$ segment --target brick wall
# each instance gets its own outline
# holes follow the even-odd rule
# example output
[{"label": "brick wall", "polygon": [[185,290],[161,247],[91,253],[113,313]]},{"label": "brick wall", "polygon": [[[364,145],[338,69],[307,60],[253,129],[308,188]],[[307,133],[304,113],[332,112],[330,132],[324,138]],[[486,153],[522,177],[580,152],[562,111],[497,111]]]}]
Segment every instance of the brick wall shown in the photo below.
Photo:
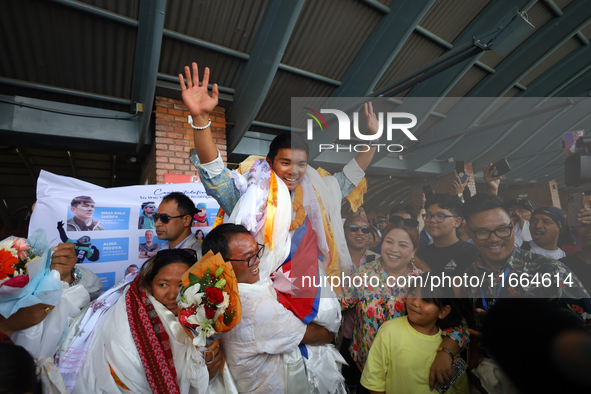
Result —
[{"label": "brick wall", "polygon": [[546,183],[527,185],[504,187],[500,187],[499,194],[504,200],[513,199],[521,196],[531,200],[535,207],[538,207],[547,205],[561,207],[561,203],[555,179]]},{"label": "brick wall", "polygon": [[[189,160],[190,152],[194,146],[193,133],[200,131],[192,129],[187,122],[188,110],[181,100],[157,96],[155,103],[156,118],[155,123],[155,140],[152,150],[144,162],[141,179],[141,183],[160,184],[164,183],[164,174],[174,174],[197,175],[197,171]],[[211,115],[212,124],[211,131],[224,162],[227,161],[226,131],[225,108],[217,107]]]}]

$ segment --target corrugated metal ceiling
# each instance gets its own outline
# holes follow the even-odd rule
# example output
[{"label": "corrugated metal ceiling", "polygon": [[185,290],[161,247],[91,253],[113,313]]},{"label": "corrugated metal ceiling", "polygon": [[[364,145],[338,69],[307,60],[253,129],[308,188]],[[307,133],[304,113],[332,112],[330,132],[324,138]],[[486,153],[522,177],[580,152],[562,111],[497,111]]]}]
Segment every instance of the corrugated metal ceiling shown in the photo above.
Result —
[{"label": "corrugated metal ceiling", "polygon": [[451,43],[464,29],[486,6],[491,0],[456,0],[452,1],[439,1],[434,4],[424,17],[419,24],[422,27],[437,35],[446,41]]},{"label": "corrugated metal ceiling", "polygon": [[358,0],[322,0],[320,1],[307,1],[304,5],[282,59],[282,63],[312,72],[336,80],[340,80],[355,58],[368,37],[383,15],[379,11]]},{"label": "corrugated metal ceiling", "polygon": [[[136,43],[137,29],[52,2],[37,0],[3,1],[0,14],[0,45],[9,56],[0,56],[0,76],[122,98],[130,99]],[[284,64],[340,81],[384,14],[363,0],[306,0],[281,60]],[[198,1],[168,0],[165,18],[165,28],[191,37],[249,54],[270,0],[202,0]],[[175,76],[191,61],[198,61],[201,68],[208,65],[212,71],[211,81],[235,89],[248,61],[213,50],[164,36],[158,72]],[[279,68],[255,120],[289,127],[291,97],[329,96],[336,86]],[[439,0],[431,8],[418,25],[451,43],[490,2],[486,0]],[[436,59],[446,51],[442,46],[415,32],[411,34],[377,84],[376,90],[397,81]],[[72,152],[73,159],[80,170],[77,175],[99,185],[110,186],[112,156],[103,154],[90,155]],[[126,106],[21,88],[0,84],[0,94],[14,94],[104,108],[126,111]],[[16,179],[26,180],[30,177],[19,156],[6,148],[0,161],[0,185],[14,185]],[[70,161],[64,151],[58,152],[27,149],[33,165],[39,168],[52,168],[65,175],[71,175]],[[582,44],[578,38],[572,38],[523,78],[519,83],[527,85]],[[84,3],[138,20],[140,0],[84,0]],[[474,65],[451,90],[447,96],[463,96],[490,74]],[[538,1],[527,12],[536,28],[532,34],[546,24],[560,21],[543,1]],[[127,168],[127,162],[118,156],[116,168],[124,179],[139,178],[137,165]],[[505,57],[489,52],[479,59],[492,68],[499,66]],[[252,126],[250,130],[273,134],[280,131],[268,127]],[[573,0],[554,0],[560,9],[566,9]],[[436,123],[439,119],[431,116],[421,129]],[[504,96],[511,97],[521,91],[514,87]],[[591,24],[581,31],[591,39]],[[389,7],[393,0],[377,0]],[[438,112],[446,113],[449,108],[437,108]]]}]

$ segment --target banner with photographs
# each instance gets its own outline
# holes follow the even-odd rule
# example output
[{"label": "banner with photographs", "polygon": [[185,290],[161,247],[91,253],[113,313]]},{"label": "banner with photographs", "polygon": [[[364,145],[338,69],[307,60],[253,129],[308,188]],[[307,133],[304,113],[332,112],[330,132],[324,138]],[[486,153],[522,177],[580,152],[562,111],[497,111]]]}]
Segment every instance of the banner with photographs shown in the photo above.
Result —
[{"label": "banner with photographs", "polygon": [[76,244],[79,262],[97,274],[102,281],[104,290],[110,288],[126,274],[134,270],[138,270],[145,261],[159,250],[164,241],[158,239],[155,229],[155,221],[153,217],[162,198],[174,191],[181,192],[191,198],[197,209],[191,230],[200,239],[204,238],[209,232],[217,214],[219,206],[215,200],[206,194],[202,184],[197,182],[193,183],[133,186],[114,188],[105,188],[72,178],[41,171],[37,186],[37,201],[29,225],[29,234],[40,227],[46,231],[50,245],[54,246],[60,242],[69,241]]}]

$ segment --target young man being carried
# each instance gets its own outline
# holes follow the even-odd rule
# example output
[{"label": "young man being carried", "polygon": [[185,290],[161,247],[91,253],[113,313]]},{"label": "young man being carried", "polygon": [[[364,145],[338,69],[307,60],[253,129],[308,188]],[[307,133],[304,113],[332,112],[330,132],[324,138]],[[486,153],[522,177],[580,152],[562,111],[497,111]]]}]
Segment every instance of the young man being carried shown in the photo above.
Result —
[{"label": "young man being carried", "polygon": [[[208,94],[209,68],[205,69],[202,87],[199,83],[197,63],[192,63],[192,70],[185,66],[187,85],[179,74],[183,101],[191,113],[189,120],[195,130],[194,139],[198,160],[196,164],[207,193],[214,197],[233,223],[241,223],[254,234],[258,242],[268,244],[272,250],[281,249],[283,258],[276,258],[269,268],[264,260],[261,268],[271,274],[289,255],[289,245],[274,245],[277,226],[286,227],[287,231],[308,230],[308,218],[311,226],[318,235],[319,247],[324,257],[323,265],[328,275],[350,274],[351,262],[344,235],[340,213],[341,198],[348,196],[362,180],[375,152],[375,147],[371,147],[368,152],[359,153],[356,158],[344,167],[343,172],[324,178],[307,164],[309,148],[305,141],[296,136],[287,133],[277,136],[272,142],[265,160],[257,160],[248,172],[247,168],[241,173],[247,177],[241,180],[226,168],[215,144],[210,128],[210,114],[218,104],[218,84],[213,84],[212,97]],[[378,127],[378,122],[370,103],[365,108],[370,134],[376,134]],[[264,190],[255,191],[257,183]],[[287,221],[287,225],[278,225]]]},{"label": "young man being carried", "polygon": [[[352,271],[351,258],[346,244],[340,211],[342,198],[346,197],[356,206],[362,205],[351,194],[362,181],[375,152],[375,146],[359,154],[344,167],[343,171],[332,176],[324,176],[307,164],[309,148],[305,141],[295,135],[281,134],[272,141],[266,158],[255,161],[250,169],[246,168],[241,172],[246,176],[230,172],[224,164],[215,144],[210,128],[210,114],[217,105],[219,93],[217,83],[213,85],[211,98],[208,93],[209,69],[205,69],[201,87],[199,81],[197,63],[192,63],[192,69],[185,67],[187,82],[179,75],[183,101],[192,115],[188,120],[194,129],[194,141],[198,159],[192,158],[198,169],[201,180],[209,195],[215,198],[231,222],[244,225],[254,236],[256,241],[267,246],[259,267],[261,281],[275,274],[275,286],[280,287],[284,305],[292,306],[289,294],[293,289],[290,279],[283,277],[285,272],[291,270],[291,260],[295,271],[290,274],[297,280],[292,284],[305,292],[300,281],[303,275],[333,276],[350,275]],[[334,316],[332,300],[328,295],[319,298],[320,305],[308,314],[296,313],[303,321],[330,322],[337,318],[340,322],[340,305],[336,305],[338,309],[338,316]],[[365,113],[370,134],[377,134],[379,124],[371,103],[365,105]],[[317,240],[317,248],[300,248],[301,240],[311,236]],[[438,354],[439,366],[451,375],[451,362]],[[318,248],[323,256],[319,265]],[[311,298],[305,296],[299,300]]]}]

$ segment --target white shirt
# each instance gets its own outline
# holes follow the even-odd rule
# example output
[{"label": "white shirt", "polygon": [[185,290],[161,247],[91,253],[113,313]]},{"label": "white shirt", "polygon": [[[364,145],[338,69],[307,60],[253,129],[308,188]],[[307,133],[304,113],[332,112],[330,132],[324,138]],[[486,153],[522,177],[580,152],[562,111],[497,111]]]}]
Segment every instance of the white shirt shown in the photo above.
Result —
[{"label": "white shirt", "polygon": [[542,255],[546,257],[550,258],[554,260],[558,260],[561,258],[566,256],[566,254],[563,250],[559,249],[554,250],[552,251],[544,249],[536,245],[534,241],[530,241],[531,251],[532,252],[536,254]]},{"label": "white shirt", "polygon": [[238,392],[259,393],[286,393],[286,384],[283,359],[282,355],[293,352],[303,339],[307,326],[291,312],[278,302],[275,298],[263,293],[243,291],[244,287],[240,285],[240,298],[242,305],[242,321],[221,339],[222,348],[226,356],[226,361],[234,379]]},{"label": "white shirt", "polygon": [[532,239],[531,234],[529,228],[529,221],[525,220],[524,219],[524,224],[523,229],[520,228],[520,224],[518,222],[515,226],[515,244],[520,247],[521,247],[524,241],[529,243]]}]

